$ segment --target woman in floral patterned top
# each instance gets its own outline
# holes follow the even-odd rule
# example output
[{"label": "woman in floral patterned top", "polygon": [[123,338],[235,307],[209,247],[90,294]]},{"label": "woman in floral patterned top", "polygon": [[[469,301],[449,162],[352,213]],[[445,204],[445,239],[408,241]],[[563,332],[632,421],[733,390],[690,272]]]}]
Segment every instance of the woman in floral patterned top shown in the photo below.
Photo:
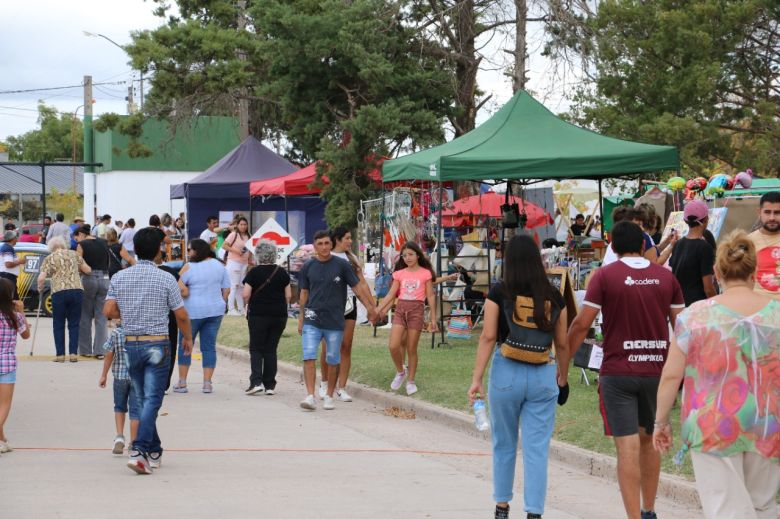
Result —
[{"label": "woman in floral patterned top", "polygon": [[690,449],[697,485],[705,516],[718,519],[777,518],[776,496],[780,488],[780,303],[753,291],[756,254],[754,245],[743,231],[735,231],[718,247],[715,271],[723,289],[722,295],[695,303],[679,315],[671,347],[658,391],[654,444],[663,453],[672,446],[672,433],[668,418],[681,380],[684,386],[681,412],[683,453]]},{"label": "woman in floral patterned top", "polygon": [[70,362],[77,362],[78,343],[83,291],[83,287],[79,273],[91,274],[91,269],[80,255],[66,247],[65,241],[60,237],[54,237],[46,244],[51,253],[46,257],[42,263],[37,283],[39,294],[43,293],[46,277],[51,277],[51,286],[53,309],[53,330],[55,343],[56,355],[54,362],[64,362],[65,356],[65,325],[67,320],[69,335]]}]

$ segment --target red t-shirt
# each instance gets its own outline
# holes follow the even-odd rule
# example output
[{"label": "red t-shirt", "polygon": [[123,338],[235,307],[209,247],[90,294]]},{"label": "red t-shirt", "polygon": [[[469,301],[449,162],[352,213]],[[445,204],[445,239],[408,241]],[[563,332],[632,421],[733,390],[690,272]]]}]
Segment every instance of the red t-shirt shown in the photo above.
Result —
[{"label": "red t-shirt", "polygon": [[584,304],[601,310],[603,316],[604,356],[600,371],[601,375],[660,376],[668,353],[669,339],[668,317],[671,308],[684,308],[684,298],[679,284],[671,271],[638,257],[629,257],[598,269],[590,280],[585,297]]}]

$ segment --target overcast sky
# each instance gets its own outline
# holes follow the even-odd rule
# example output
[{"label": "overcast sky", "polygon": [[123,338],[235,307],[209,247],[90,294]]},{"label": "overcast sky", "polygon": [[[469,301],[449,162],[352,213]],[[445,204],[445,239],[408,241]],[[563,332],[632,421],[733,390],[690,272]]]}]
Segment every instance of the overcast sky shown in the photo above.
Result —
[{"label": "overcast sky", "polygon": [[[73,86],[67,89],[0,94],[0,141],[11,135],[18,135],[36,128],[37,104],[41,100],[63,112],[70,113],[83,104],[82,80],[85,75],[91,75],[95,84],[93,112],[96,116],[106,112],[127,113],[125,98],[130,81],[138,79],[138,73],[131,70],[127,54],[103,38],[85,36],[84,31],[102,34],[121,45],[130,42],[130,31],[156,28],[162,20],[152,15],[154,2],[141,0],[15,0],[3,2],[3,23],[0,32],[0,92]],[[529,86],[552,111],[559,112],[566,109],[565,102],[545,80],[545,62],[540,58],[532,40],[529,44],[531,55]],[[480,73],[480,89],[494,95],[478,119],[483,120],[511,97],[511,83],[501,72],[496,70]],[[498,48],[504,44],[492,42],[494,56],[507,55]],[[530,28],[533,40],[535,28]],[[81,107],[77,114],[84,114]]]}]

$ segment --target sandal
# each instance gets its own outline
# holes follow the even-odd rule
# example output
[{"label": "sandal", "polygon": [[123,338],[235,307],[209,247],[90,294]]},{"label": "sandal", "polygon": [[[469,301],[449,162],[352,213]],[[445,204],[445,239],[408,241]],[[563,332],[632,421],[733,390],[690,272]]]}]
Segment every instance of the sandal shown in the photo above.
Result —
[{"label": "sandal", "polygon": [[173,392],[180,393],[188,393],[187,384],[186,386],[186,381],[179,380],[172,388]]},{"label": "sandal", "polygon": [[202,389],[203,393],[211,393],[213,392],[213,388],[212,383],[211,381],[205,381],[204,380]]}]

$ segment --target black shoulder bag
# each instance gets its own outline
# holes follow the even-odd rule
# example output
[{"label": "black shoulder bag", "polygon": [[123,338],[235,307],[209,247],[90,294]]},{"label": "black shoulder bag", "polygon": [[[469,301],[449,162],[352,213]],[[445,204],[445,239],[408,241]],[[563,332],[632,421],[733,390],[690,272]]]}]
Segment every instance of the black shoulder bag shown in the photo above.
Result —
[{"label": "black shoulder bag", "polygon": [[251,302],[255,295],[261,291],[269,284],[276,274],[280,268],[277,264],[272,273],[266,280],[263,284],[254,289],[253,290],[247,303],[247,311],[246,313],[248,318],[250,307]]}]

